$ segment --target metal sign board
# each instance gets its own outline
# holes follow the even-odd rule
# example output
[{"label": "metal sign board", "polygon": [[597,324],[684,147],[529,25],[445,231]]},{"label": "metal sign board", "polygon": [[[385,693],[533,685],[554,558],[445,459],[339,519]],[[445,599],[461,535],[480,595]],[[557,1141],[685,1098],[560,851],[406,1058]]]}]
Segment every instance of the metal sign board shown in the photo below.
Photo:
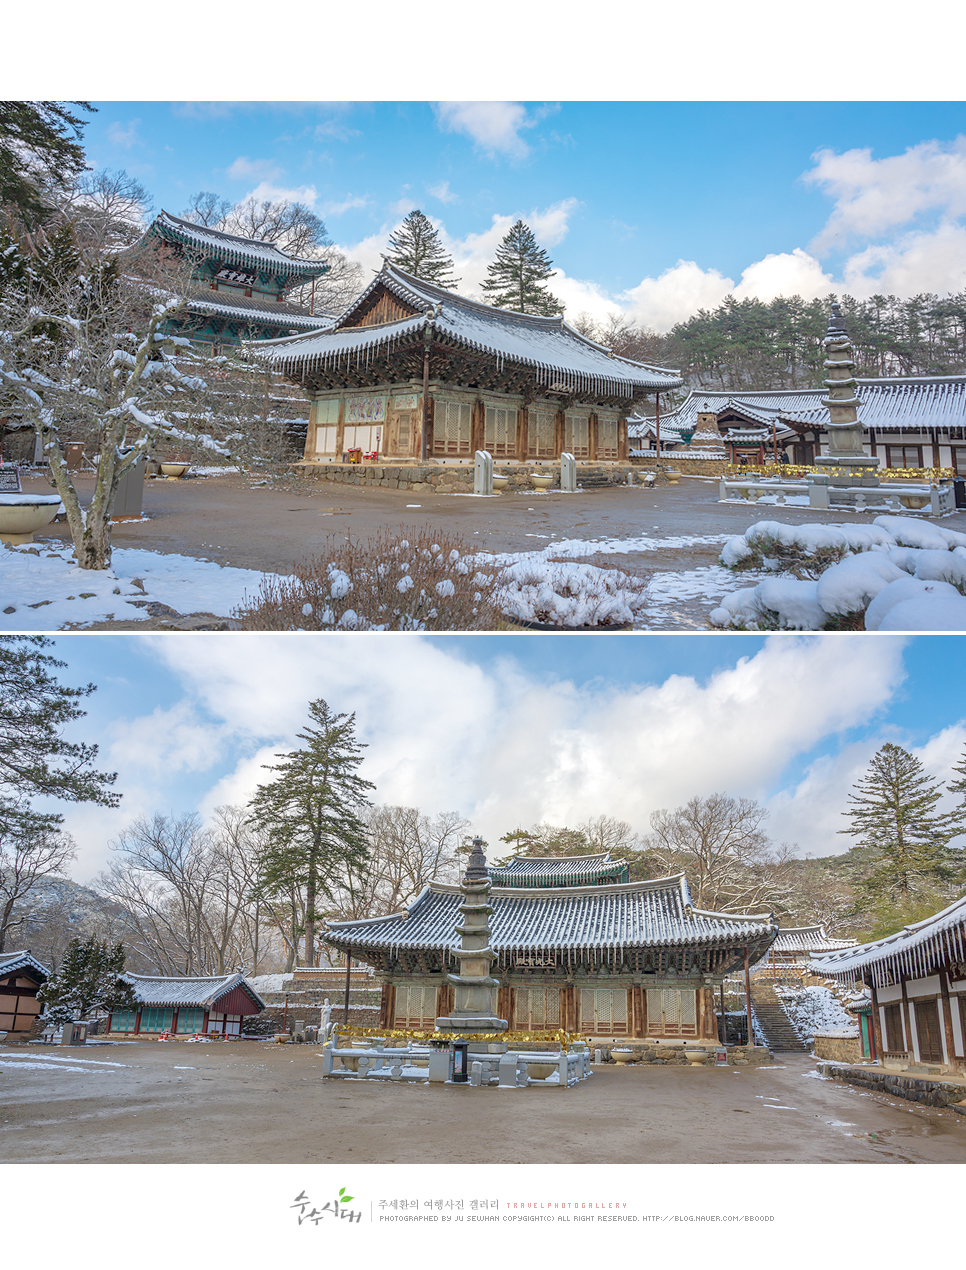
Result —
[{"label": "metal sign board", "polygon": [[0,466],[0,493],[21,493],[22,491],[19,471],[16,467],[8,466]]}]

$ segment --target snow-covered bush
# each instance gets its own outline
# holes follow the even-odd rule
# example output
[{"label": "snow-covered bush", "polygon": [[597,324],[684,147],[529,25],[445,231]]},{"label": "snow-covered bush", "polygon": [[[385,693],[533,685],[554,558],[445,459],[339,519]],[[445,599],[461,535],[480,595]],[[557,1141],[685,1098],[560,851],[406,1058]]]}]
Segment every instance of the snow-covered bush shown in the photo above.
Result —
[{"label": "snow-covered bush", "polygon": [[499,574],[493,601],[507,617],[561,627],[617,626],[632,623],[645,606],[647,598],[647,582],[614,569],[604,569],[584,564],[537,561],[530,559],[504,567]]},{"label": "snow-covered bush", "polygon": [[775,522],[759,522],[742,535],[730,540],[722,551],[721,562],[736,571],[751,568],[793,575],[766,580],[727,595],[708,618],[718,628],[767,629],[966,630],[966,534],[910,517],[879,516],[871,526],[785,525]]}]

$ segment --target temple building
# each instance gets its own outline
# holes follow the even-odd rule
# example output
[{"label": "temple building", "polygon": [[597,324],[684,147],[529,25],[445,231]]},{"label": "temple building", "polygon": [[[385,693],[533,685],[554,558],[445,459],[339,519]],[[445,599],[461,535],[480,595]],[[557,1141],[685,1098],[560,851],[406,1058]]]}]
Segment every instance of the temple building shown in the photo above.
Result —
[{"label": "temple building", "polygon": [[274,368],[304,388],[313,401],[304,457],[306,464],[341,462],[355,450],[374,460],[472,462],[476,450],[486,450],[500,463],[556,461],[564,451],[580,462],[606,463],[629,459],[626,416],[648,396],[682,386],[677,372],[630,361],[580,335],[561,318],[524,315],[471,300],[408,274],[386,261],[370,285],[329,329],[274,343],[266,352]]},{"label": "temple building", "polygon": [[[829,412],[825,387],[769,391],[743,390],[728,392],[692,391],[682,406],[672,413],[660,414],[660,447],[672,454],[675,462],[692,454],[696,459],[717,449],[729,463],[762,464],[784,453],[791,463],[810,467],[828,448]],[[950,468],[959,476],[966,476],[966,376],[854,379],[855,394],[861,401],[865,454],[880,461],[880,469]],[[657,448],[656,420],[635,415],[628,421],[631,450],[646,453]]]},{"label": "temple building", "polygon": [[304,331],[317,330],[330,324],[331,320],[289,300],[290,293],[322,276],[329,268],[323,261],[295,259],[270,242],[246,238],[190,222],[161,211],[139,242],[122,255],[126,261],[136,262],[139,255],[161,247],[162,252],[187,261],[198,285],[187,306],[187,314],[171,326],[172,331],[217,350],[223,345],[236,345],[244,341],[272,340]]},{"label": "temple building", "polygon": [[844,939],[829,936],[821,924],[811,926],[781,928],[767,955],[755,966],[754,973],[757,978],[802,978],[807,974],[810,961],[814,958],[830,952],[857,946],[858,941],[854,938]]},{"label": "temple building", "polygon": [[27,1034],[32,1030],[41,1011],[41,1006],[37,996],[38,990],[50,978],[50,971],[32,956],[29,951],[0,953],[0,1034]]},{"label": "temple building", "polygon": [[108,1022],[108,1033],[150,1037],[165,1033],[176,1035],[201,1034],[223,1038],[240,1037],[244,1018],[265,1010],[265,1003],[241,972],[231,974],[199,977],[162,977],[127,973],[123,977],[131,986],[138,1001],[138,1009],[111,1012]]},{"label": "temple building", "polygon": [[812,959],[811,972],[833,978],[845,985],[860,983],[869,989],[871,1022],[875,1032],[871,1042],[882,1066],[894,1071],[966,1073],[966,896],[928,919],[914,923],[884,938]]},{"label": "temple building", "polygon": [[[757,962],[769,949],[779,929],[770,915],[708,913],[694,908],[684,875],[637,882],[625,881],[627,862],[602,855],[557,859],[516,858],[489,870],[489,949],[493,956],[491,975],[498,981],[497,1012],[517,1033],[564,1030],[591,1038],[718,1039],[713,988],[726,976]],[[452,1014],[454,990],[450,980],[460,948],[457,932],[464,895],[459,885],[430,882],[406,911],[379,918],[328,923],[323,937],[331,946],[373,967],[382,983],[381,1027],[434,1030],[437,1019]]]}]

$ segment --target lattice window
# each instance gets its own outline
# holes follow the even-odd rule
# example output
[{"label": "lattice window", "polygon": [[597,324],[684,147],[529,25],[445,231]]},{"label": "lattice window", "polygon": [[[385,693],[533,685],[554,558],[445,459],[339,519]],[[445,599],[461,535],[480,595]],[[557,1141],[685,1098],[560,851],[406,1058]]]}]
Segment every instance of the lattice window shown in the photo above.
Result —
[{"label": "lattice window", "polygon": [[556,1029],[560,1024],[559,1001],[559,988],[516,988],[514,995],[514,1027],[523,1030]]},{"label": "lattice window", "polygon": [[396,990],[394,1022],[396,1027],[421,1028],[435,1027],[437,992],[436,985],[424,985],[410,984],[397,986]]},{"label": "lattice window", "polygon": [[564,441],[563,450],[574,455],[575,459],[589,459],[589,414],[580,414],[573,412],[566,412],[564,418]]},{"label": "lattice window", "polygon": [[159,1033],[170,1029],[173,1017],[173,1009],[151,1008],[143,1008],[141,1017],[140,1032],[145,1033]]},{"label": "lattice window", "polygon": [[446,455],[469,455],[471,447],[471,431],[472,409],[471,404],[437,400],[435,404],[434,421],[434,453]]},{"label": "lattice window", "polygon": [[204,1025],[204,1009],[180,1009],[178,1013],[177,1033],[200,1033]]},{"label": "lattice window", "polygon": [[110,1030],[113,1032],[134,1032],[137,1014],[136,1010],[122,1010],[113,1012],[111,1017]]},{"label": "lattice window", "polygon": [[885,445],[887,468],[904,468],[908,469],[921,468],[923,463],[922,447],[914,445],[905,446],[897,445]]},{"label": "lattice window", "polygon": [[529,457],[542,458],[555,457],[555,415],[553,411],[530,408],[527,415],[527,452]]},{"label": "lattice window", "polygon": [[598,414],[598,458],[605,460],[616,460],[618,456],[618,415],[606,415]]},{"label": "lattice window", "polygon": [[586,1034],[601,1035],[628,1035],[628,994],[626,989],[580,989],[580,1030]]},{"label": "lattice window", "polygon": [[647,1019],[649,1035],[684,1036],[693,1036],[697,1034],[696,1010],[696,994],[694,990],[671,989],[655,989],[647,988]]},{"label": "lattice window", "polygon": [[489,406],[485,407],[484,448],[495,457],[515,456],[517,448],[517,409]]}]

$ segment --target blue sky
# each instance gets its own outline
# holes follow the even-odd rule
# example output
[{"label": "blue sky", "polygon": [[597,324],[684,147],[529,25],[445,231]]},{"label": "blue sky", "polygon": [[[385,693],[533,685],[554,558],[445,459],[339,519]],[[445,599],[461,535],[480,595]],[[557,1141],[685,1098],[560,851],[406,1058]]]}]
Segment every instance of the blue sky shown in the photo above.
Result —
[{"label": "blue sky", "polygon": [[213,102],[99,101],[85,132],[88,155],[93,166],[128,169],[163,207],[177,215],[202,188],[239,201],[249,196],[299,198],[321,215],[336,245],[371,274],[392,230],[412,207],[420,207],[438,226],[468,295],[476,292],[501,238],[517,216],[529,222],[559,271],[552,284],[572,319],[584,311],[599,319],[615,311],[660,331],[727,296],[821,295],[845,290],[857,295],[960,291],[966,283],[966,106],[957,102],[369,102]]},{"label": "blue sky", "polygon": [[102,767],[120,772],[121,811],[67,805],[66,823],[81,851],[72,873],[80,881],[90,880],[109,859],[108,843],[137,815],[193,811],[206,818],[217,805],[247,801],[275,752],[295,747],[310,698],[323,697],[338,711],[356,713],[358,735],[367,745],[364,774],[377,784],[376,801],[417,806],[426,813],[457,810],[490,842],[523,823],[575,824],[600,814],[614,815],[646,833],[651,812],[718,791],[759,799],[769,808],[771,836],[814,856],[848,849],[848,839],[836,837],[849,791],[881,744],[890,739],[913,750],[936,780],[947,781],[966,744],[966,636],[677,636],[457,636],[145,635],[58,635],[54,652],[68,663],[63,682],[98,684],[75,734],[100,743]]}]

